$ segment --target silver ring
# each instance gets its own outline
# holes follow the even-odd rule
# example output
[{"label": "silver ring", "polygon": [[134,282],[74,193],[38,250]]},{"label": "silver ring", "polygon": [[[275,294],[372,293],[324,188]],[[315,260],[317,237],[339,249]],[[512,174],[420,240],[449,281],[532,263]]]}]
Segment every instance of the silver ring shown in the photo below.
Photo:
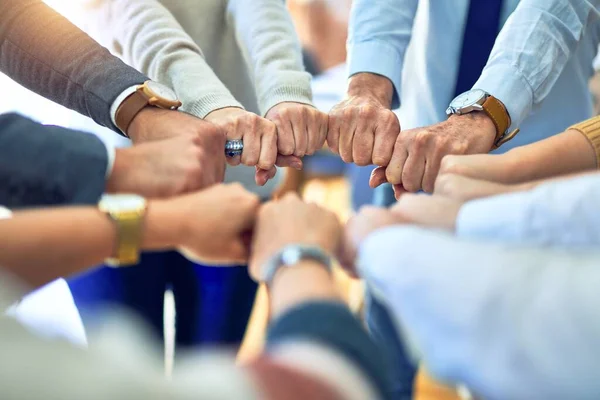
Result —
[{"label": "silver ring", "polygon": [[230,157],[241,156],[244,148],[243,140],[239,139],[241,140],[227,140],[226,142],[225,149],[225,153],[227,157]]}]

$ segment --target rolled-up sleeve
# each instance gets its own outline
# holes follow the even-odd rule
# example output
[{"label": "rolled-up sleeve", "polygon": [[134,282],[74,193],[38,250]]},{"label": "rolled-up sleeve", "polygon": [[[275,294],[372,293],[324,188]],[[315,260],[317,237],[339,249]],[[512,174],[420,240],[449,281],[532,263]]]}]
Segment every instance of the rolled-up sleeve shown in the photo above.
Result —
[{"label": "rolled-up sleeve", "polygon": [[600,0],[525,0],[519,2],[518,6],[504,26],[497,39],[488,62],[474,88],[482,89],[492,94],[504,103],[510,115],[512,122],[511,130],[518,127],[527,117],[535,106],[539,105],[549,93],[580,43],[589,24],[596,23],[599,16]]}]

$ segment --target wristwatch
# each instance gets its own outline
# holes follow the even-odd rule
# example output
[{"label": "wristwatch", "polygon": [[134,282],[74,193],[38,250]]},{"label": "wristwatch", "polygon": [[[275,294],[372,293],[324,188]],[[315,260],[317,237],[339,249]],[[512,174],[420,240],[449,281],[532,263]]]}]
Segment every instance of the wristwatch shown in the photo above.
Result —
[{"label": "wristwatch", "polygon": [[286,246],[279,251],[266,262],[262,269],[263,275],[263,282],[265,282],[267,286],[271,286],[271,284],[277,271],[281,268],[286,267],[292,267],[302,261],[308,260],[315,261],[320,264],[331,273],[332,269],[332,257],[326,252],[317,246],[313,246],[300,244],[292,244]]},{"label": "wristwatch", "polygon": [[140,196],[131,194],[119,194],[117,195],[103,195],[98,205],[99,210],[107,214],[114,222],[117,228],[117,242],[112,257],[106,260],[107,265],[115,267],[134,265],[139,262],[139,255],[143,231],[144,219],[147,207],[147,200]]},{"label": "wristwatch", "polygon": [[483,90],[479,89],[473,89],[457,96],[450,104],[445,113],[449,116],[454,114],[461,115],[477,111],[483,111],[491,118],[496,128],[496,135],[492,149],[493,150],[498,148],[516,136],[519,131],[518,128],[508,134],[508,129],[511,124],[510,116],[502,102]]},{"label": "wristwatch", "polygon": [[144,108],[148,106],[153,106],[158,108],[176,110],[183,104],[177,98],[175,92],[166,86],[154,81],[147,81],[139,86],[127,97],[123,100],[117,109],[115,115],[115,122],[117,127],[126,135],[130,124],[138,113]]}]

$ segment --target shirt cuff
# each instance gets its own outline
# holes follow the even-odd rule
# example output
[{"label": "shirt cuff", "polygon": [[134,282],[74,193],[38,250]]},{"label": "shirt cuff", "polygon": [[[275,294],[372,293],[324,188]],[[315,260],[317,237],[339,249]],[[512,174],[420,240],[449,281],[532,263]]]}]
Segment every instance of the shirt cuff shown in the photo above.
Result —
[{"label": "shirt cuff", "polygon": [[519,127],[529,115],[533,107],[533,91],[530,85],[523,75],[517,68],[507,65],[494,65],[485,68],[480,77],[473,87],[475,89],[480,89],[490,94],[501,101],[506,108],[511,120],[511,125],[508,130],[509,132]]},{"label": "shirt cuff", "polygon": [[313,106],[312,99],[311,76],[307,72],[291,71],[273,73],[268,86],[266,85],[257,91],[258,102],[261,115],[265,116],[272,107],[283,102],[292,102],[305,104]]},{"label": "shirt cuff", "polygon": [[527,214],[529,207],[530,199],[529,192],[496,196],[468,202],[463,205],[457,217],[456,224],[456,232],[457,236],[465,238],[486,239],[505,239],[516,240],[524,236],[526,228],[525,223],[529,218]]},{"label": "shirt cuff", "polygon": [[115,161],[116,157],[116,151],[115,147],[103,141],[104,145],[106,146],[107,154],[107,166],[105,176],[106,180],[108,180],[111,176]]},{"label": "shirt cuff", "polygon": [[[393,83],[394,91],[391,108],[396,110],[400,105],[401,81],[402,76],[403,56],[395,49],[384,42],[376,41],[369,41],[349,45],[348,62],[349,69],[347,74],[350,76],[360,73],[370,73],[380,75],[386,77]],[[377,63],[372,61],[377,59]]]},{"label": "shirt cuff", "polygon": [[[118,127],[116,123],[116,114],[118,109],[122,103],[126,99],[135,92],[141,83],[137,85],[131,86],[123,91],[115,100],[112,104],[110,110],[110,114],[113,125]],[[121,131],[126,137],[126,133]]]},{"label": "shirt cuff", "polygon": [[0,206],[0,220],[4,219],[8,219],[12,217],[12,213],[9,209],[2,206]]}]

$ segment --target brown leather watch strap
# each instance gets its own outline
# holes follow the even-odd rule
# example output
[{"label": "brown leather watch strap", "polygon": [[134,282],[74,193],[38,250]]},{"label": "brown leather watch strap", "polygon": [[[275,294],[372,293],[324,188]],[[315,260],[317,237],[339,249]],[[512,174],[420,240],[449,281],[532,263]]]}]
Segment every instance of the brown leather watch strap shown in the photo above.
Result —
[{"label": "brown leather watch strap", "polygon": [[507,134],[507,131],[511,124],[511,119],[504,105],[496,98],[490,95],[482,105],[484,111],[492,120],[496,128],[496,135],[492,149],[496,149],[516,136],[519,131],[518,129],[512,132]]},{"label": "brown leather watch strap", "polygon": [[147,96],[143,94],[141,90],[137,90],[125,99],[118,108],[115,115],[115,121],[118,128],[127,136],[127,131],[131,123],[137,114],[145,107],[149,105],[149,100]]}]

